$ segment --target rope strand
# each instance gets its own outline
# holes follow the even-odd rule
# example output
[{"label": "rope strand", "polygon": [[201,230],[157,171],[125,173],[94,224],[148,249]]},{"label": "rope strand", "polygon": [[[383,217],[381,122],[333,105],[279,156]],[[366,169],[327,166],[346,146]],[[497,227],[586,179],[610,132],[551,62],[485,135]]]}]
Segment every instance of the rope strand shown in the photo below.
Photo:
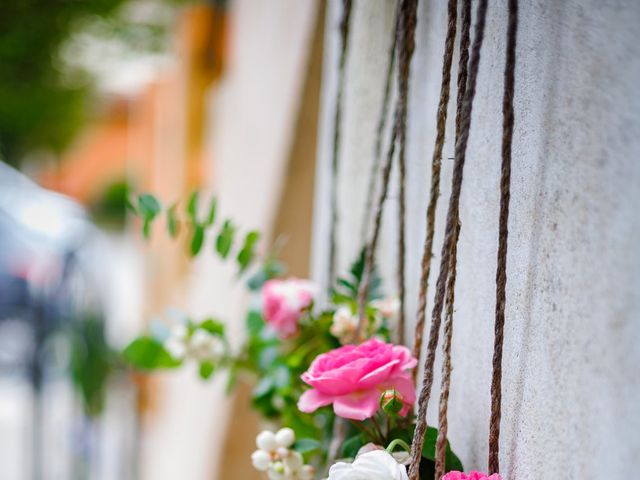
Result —
[{"label": "rope strand", "polygon": [[471,121],[472,105],[475,94],[480,58],[480,53],[483,42],[487,8],[487,0],[479,0],[477,12],[477,21],[469,69],[468,84],[463,104],[460,127],[460,135],[455,147],[455,160],[452,181],[451,195],[448,209],[444,240],[441,255],[440,270],[436,285],[436,290],[428,348],[424,366],[423,384],[419,396],[417,422],[411,449],[411,461],[409,471],[409,480],[419,480],[419,467],[427,424],[427,408],[433,380],[433,369],[435,358],[435,349],[437,345],[444,301],[446,282],[449,273],[450,261],[457,226],[461,188]]},{"label": "rope strand", "polygon": [[[456,33],[457,15],[456,0],[448,0],[448,25],[444,50],[440,98],[437,113],[437,130],[435,144],[432,157],[431,175],[430,198],[427,210],[426,233],[421,266],[421,274],[419,285],[418,303],[413,350],[413,356],[419,359],[422,347],[426,314],[428,283],[433,255],[433,242],[435,230],[435,217],[440,190],[441,159],[445,140],[446,124],[450,91],[451,71]],[[414,385],[417,380],[417,369],[413,370]]]},{"label": "rope strand", "polygon": [[500,431],[502,360],[504,333],[507,272],[508,224],[510,196],[510,184],[514,119],[513,104],[515,85],[516,47],[518,20],[518,0],[509,0],[509,14],[505,68],[504,75],[503,120],[501,183],[498,248],[496,278],[496,300],[494,340],[493,369],[491,387],[491,407],[488,470],[490,474],[499,472],[499,441]]},{"label": "rope strand", "polygon": [[370,241],[367,244],[363,274],[358,293],[358,311],[359,321],[354,337],[354,341],[358,341],[366,322],[366,305],[368,296],[370,279],[373,267],[376,248],[379,236],[384,205],[387,195],[390,175],[395,148],[396,139],[406,131],[406,119],[408,96],[408,86],[411,60],[415,49],[415,32],[417,20],[417,0],[401,0],[400,9],[400,16],[398,32],[398,96],[391,139],[382,173],[382,181],[374,218],[374,223]]},{"label": "rope strand", "polygon": [[352,8],[352,0],[343,0],[343,8],[342,17],[340,25],[340,53],[338,69],[338,80],[335,103],[332,159],[330,203],[331,213],[329,262],[328,279],[329,287],[333,285],[335,278],[337,242],[337,225],[338,221],[337,202],[337,181],[339,165],[339,159],[341,135],[342,111],[342,101],[345,79],[345,69],[349,43],[350,23],[350,19]]},{"label": "rope strand", "polygon": [[[444,331],[443,360],[440,403],[439,407],[439,422],[435,453],[436,461],[436,479],[442,478],[446,470],[446,451],[448,428],[448,419],[447,415],[451,373],[452,369],[451,362],[451,350],[453,330],[453,315],[455,296],[455,287],[457,267],[457,244],[461,227],[459,219],[453,248],[449,278],[447,285],[446,312]],[[457,87],[456,130],[455,134],[456,144],[460,136],[460,132],[462,108],[465,93],[468,74],[468,68],[471,16],[471,0],[461,0],[461,31],[459,49],[459,61]]]},{"label": "rope strand", "polygon": [[438,433],[435,451],[435,463],[436,479],[440,479],[445,473],[446,461],[446,450],[448,423],[447,412],[452,368],[451,359],[451,354],[453,331],[453,318],[455,298],[455,291],[457,260],[457,243],[460,231],[460,223],[458,222],[455,234],[455,240],[452,247],[453,249],[451,259],[450,271],[447,284],[446,309],[443,344],[443,358],[441,388],[441,392],[439,406],[439,416]]}]

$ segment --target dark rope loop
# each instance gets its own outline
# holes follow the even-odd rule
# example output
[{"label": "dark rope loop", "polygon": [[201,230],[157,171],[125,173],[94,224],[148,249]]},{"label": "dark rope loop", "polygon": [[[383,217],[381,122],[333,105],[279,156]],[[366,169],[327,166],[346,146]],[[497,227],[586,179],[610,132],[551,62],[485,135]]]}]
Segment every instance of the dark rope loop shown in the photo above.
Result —
[{"label": "dark rope loop", "polygon": [[460,223],[458,222],[455,234],[455,240],[453,246],[449,276],[447,284],[446,307],[446,312],[445,316],[443,345],[442,349],[443,355],[441,390],[439,406],[439,416],[438,433],[435,451],[435,463],[436,479],[440,479],[445,473],[446,448],[448,424],[447,412],[452,368],[451,357],[451,350],[453,334],[453,318],[455,298],[455,291],[457,260],[457,242],[460,231]]},{"label": "dark rope loop", "polygon": [[493,369],[491,387],[491,414],[490,421],[488,470],[490,474],[499,472],[499,446],[501,407],[501,394],[502,360],[504,333],[507,274],[508,224],[510,196],[510,186],[514,116],[513,106],[515,85],[516,49],[518,21],[518,0],[509,0],[509,8],[506,55],[504,79],[501,183],[498,248],[496,278],[496,301],[494,335]]},{"label": "dark rope loop", "polygon": [[333,141],[331,172],[332,177],[331,180],[330,205],[331,213],[329,259],[328,279],[329,287],[333,285],[335,278],[336,261],[338,212],[337,211],[337,180],[339,165],[339,158],[341,135],[342,111],[342,101],[345,79],[345,70],[349,43],[350,23],[350,19],[352,8],[352,0],[343,0],[343,8],[342,17],[340,25],[340,53],[338,69],[338,79],[335,102]]},{"label": "dark rope loop", "polygon": [[366,246],[365,261],[362,278],[358,293],[358,311],[359,321],[353,340],[358,341],[367,320],[366,305],[376,249],[379,236],[384,205],[386,199],[393,158],[395,151],[395,144],[398,137],[402,138],[406,131],[406,124],[408,93],[408,86],[411,60],[415,49],[415,32],[417,20],[417,0],[401,0],[397,42],[398,50],[398,97],[396,103],[394,122],[389,146],[386,159],[382,171],[382,181],[374,217],[374,221],[370,239]]},{"label": "dark rope loop", "polygon": [[363,243],[366,241],[372,212],[375,191],[380,168],[384,134],[388,119],[392,88],[393,73],[396,59],[396,52],[400,13],[400,0],[396,8],[394,27],[392,34],[392,41],[389,49],[382,106],[381,109],[376,132],[374,154],[371,168],[366,196],[365,208],[361,228],[361,238]]},{"label": "dark rope loop", "polygon": [[437,346],[447,278],[449,274],[450,260],[456,235],[462,181],[471,121],[472,105],[475,94],[480,58],[480,53],[483,42],[487,8],[487,0],[479,0],[477,12],[477,19],[469,69],[468,84],[465,94],[460,125],[460,134],[455,147],[455,159],[452,180],[452,185],[445,230],[445,235],[441,252],[440,272],[437,281],[428,348],[424,366],[423,384],[418,399],[418,409],[417,422],[411,449],[411,461],[409,471],[409,480],[419,480],[419,467],[424,439],[427,426],[427,408],[433,380],[433,369],[435,358],[435,350]]},{"label": "dark rope loop", "polygon": [[[440,190],[440,179],[442,152],[444,147],[449,98],[450,93],[451,71],[456,33],[457,13],[455,0],[448,0],[448,24],[443,57],[443,61],[440,96],[437,113],[436,127],[437,133],[432,158],[430,196],[429,203],[427,208],[426,237],[424,245],[421,266],[421,275],[419,283],[418,304],[416,318],[413,352],[414,357],[419,359],[422,347],[426,314],[428,283],[433,253],[433,242],[435,230],[435,217]],[[413,372],[415,384],[417,378],[417,368]]]}]

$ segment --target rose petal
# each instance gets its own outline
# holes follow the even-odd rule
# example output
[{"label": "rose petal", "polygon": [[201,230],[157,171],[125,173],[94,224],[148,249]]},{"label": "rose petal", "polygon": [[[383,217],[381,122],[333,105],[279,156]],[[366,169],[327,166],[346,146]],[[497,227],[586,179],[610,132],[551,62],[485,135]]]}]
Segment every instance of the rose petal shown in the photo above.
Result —
[{"label": "rose petal", "polygon": [[334,411],[336,415],[344,418],[356,420],[364,420],[373,416],[379,408],[379,401],[380,393],[377,391],[368,391],[360,394],[354,394],[341,396],[336,398],[333,403]]},{"label": "rose petal", "polygon": [[297,405],[299,410],[306,413],[310,413],[316,410],[321,407],[328,405],[332,403],[334,399],[334,397],[323,394],[314,389],[312,389],[303,393],[300,397]]}]

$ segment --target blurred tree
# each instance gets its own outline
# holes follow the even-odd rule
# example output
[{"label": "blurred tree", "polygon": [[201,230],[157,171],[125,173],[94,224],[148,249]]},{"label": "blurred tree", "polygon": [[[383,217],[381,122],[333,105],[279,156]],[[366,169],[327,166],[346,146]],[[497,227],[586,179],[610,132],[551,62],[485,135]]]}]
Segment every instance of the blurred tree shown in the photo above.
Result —
[{"label": "blurred tree", "polygon": [[[0,0],[0,158],[16,166],[24,154],[32,150],[59,152],[66,147],[86,118],[88,96],[91,91],[92,77],[81,68],[69,66],[62,60],[61,51],[67,41],[80,29],[91,23],[106,21],[111,33],[141,49],[139,36],[125,15],[118,15],[123,5],[131,2],[127,0]],[[180,3],[180,0],[158,0],[158,3]],[[161,33],[155,29],[152,33],[157,34]]]}]

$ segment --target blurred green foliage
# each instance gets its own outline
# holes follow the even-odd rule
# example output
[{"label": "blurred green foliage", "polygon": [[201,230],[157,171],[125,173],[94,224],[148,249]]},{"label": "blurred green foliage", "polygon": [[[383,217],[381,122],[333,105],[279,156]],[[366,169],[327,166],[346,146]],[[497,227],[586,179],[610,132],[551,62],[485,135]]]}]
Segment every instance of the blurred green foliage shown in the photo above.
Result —
[{"label": "blurred green foliage", "polygon": [[[23,155],[34,150],[60,152],[67,146],[88,115],[93,82],[91,77],[82,67],[66,65],[60,53],[68,40],[91,25],[101,25],[100,32],[131,45],[134,50],[158,47],[157,39],[165,33],[159,25],[134,23],[122,13],[122,8],[132,0],[1,0],[0,5],[0,158],[16,166]],[[180,0],[157,0],[158,4],[178,4]],[[154,39],[151,45],[143,39]]]},{"label": "blurred green foliage", "polygon": [[65,72],[58,53],[61,47],[71,34],[77,22],[90,16],[106,16],[112,14],[125,0],[98,0],[76,1],[46,0],[13,0],[0,3],[0,106],[0,153],[7,162],[16,163],[20,155],[33,148],[44,148],[59,151],[67,144],[83,119],[86,96],[89,90],[88,78],[81,72]]}]

